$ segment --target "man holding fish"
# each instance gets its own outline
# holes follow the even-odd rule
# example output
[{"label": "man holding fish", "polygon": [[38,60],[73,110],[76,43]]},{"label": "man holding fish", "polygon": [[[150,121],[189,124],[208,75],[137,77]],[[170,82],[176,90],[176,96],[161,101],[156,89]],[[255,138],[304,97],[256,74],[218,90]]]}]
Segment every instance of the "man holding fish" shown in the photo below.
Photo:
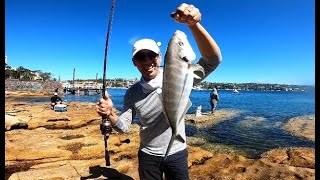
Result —
[{"label": "man holding fish", "polygon": [[130,87],[125,94],[123,108],[121,113],[118,116],[113,109],[113,104],[110,96],[106,94],[106,99],[100,99],[97,103],[96,110],[99,115],[107,115],[115,130],[122,132],[126,132],[129,128],[134,117],[138,116],[141,125],[140,132],[140,146],[138,154],[139,162],[139,176],[141,180],[145,180],[162,179],[164,173],[166,180],[185,180],[189,179],[188,170],[188,156],[185,129],[184,116],[191,104],[189,98],[192,87],[192,85],[201,81],[217,68],[222,59],[221,53],[219,47],[211,36],[200,23],[201,15],[199,9],[192,5],[183,3],[170,15],[175,21],[186,24],[189,28],[196,42],[202,56],[196,64],[191,64],[191,61],[195,59],[195,55],[189,43],[185,34],[181,31],[176,31],[170,40],[164,60],[164,71],[160,70],[160,64],[162,56],[159,47],[155,41],[150,39],[143,39],[139,40],[133,45],[132,56],[133,63],[138,69],[142,76],[140,81]]}]

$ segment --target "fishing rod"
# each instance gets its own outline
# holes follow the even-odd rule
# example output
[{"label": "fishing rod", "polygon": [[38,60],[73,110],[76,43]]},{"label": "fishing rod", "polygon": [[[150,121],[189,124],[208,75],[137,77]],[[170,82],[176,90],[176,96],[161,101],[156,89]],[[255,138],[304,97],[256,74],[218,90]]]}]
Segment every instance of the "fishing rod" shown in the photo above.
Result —
[{"label": "fishing rod", "polygon": [[[105,100],[106,94],[105,95],[106,88],[106,72],[107,58],[107,54],[109,39],[111,28],[113,17],[115,5],[115,0],[112,0],[111,4],[111,8],[110,12],[108,25],[106,38],[105,49],[104,59],[103,74],[103,81],[102,92],[102,96]],[[101,132],[104,136],[105,152],[105,156],[106,166],[110,166],[110,158],[107,143],[107,141],[111,132],[112,132],[112,127],[110,121],[106,115],[103,115],[102,118],[102,124],[100,124],[100,128]]]}]

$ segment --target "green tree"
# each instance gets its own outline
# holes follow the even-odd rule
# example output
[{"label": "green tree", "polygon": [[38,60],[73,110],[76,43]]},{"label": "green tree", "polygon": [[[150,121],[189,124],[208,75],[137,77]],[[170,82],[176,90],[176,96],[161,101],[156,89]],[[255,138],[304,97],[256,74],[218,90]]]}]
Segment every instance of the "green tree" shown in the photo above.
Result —
[{"label": "green tree", "polygon": [[11,65],[10,67],[6,62],[5,64],[5,69],[11,69]]},{"label": "green tree", "polygon": [[13,76],[15,72],[14,70],[10,69],[5,69],[5,79],[10,78],[10,80]]},{"label": "green tree", "polygon": [[36,75],[34,74],[30,71],[27,71],[22,73],[22,77],[21,80],[23,80],[28,81],[33,80]]},{"label": "green tree", "polygon": [[12,66],[9,66],[6,62],[5,65],[5,79],[10,78],[11,78],[12,74],[13,69],[12,71],[11,67]]},{"label": "green tree", "polygon": [[43,72],[39,72],[39,76],[44,80],[42,81],[46,81],[51,79],[52,74],[48,72],[44,72],[43,74]]},{"label": "green tree", "polygon": [[32,71],[28,69],[23,67],[24,66],[19,66],[16,70],[17,75],[19,80],[31,80],[33,79],[35,75],[31,72]]}]

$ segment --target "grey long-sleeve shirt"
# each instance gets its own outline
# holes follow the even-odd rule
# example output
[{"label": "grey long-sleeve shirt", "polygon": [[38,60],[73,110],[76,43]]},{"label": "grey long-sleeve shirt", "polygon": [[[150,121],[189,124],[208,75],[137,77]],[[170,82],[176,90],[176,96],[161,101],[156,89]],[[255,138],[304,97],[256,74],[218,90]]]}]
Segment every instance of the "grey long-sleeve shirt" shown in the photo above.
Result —
[{"label": "grey long-sleeve shirt", "polygon": [[[162,94],[155,90],[149,93],[145,94],[140,83],[138,82],[131,86],[127,91],[124,97],[124,103],[123,108],[121,113],[118,117],[118,120],[113,128],[120,132],[126,132],[129,128],[135,116],[138,116],[141,125],[140,128],[140,149],[145,153],[157,156],[164,156],[172,134],[172,131],[163,111],[162,103],[161,98]],[[201,76],[201,80],[196,80],[195,78],[195,83],[198,83],[210,74],[220,63],[220,59],[216,60],[207,60],[201,57],[198,63],[205,69],[205,74]],[[185,124],[182,120],[178,128],[179,133],[185,141],[184,143],[179,141],[175,140],[169,153],[169,155],[173,154],[182,150],[186,148],[186,143]]]}]

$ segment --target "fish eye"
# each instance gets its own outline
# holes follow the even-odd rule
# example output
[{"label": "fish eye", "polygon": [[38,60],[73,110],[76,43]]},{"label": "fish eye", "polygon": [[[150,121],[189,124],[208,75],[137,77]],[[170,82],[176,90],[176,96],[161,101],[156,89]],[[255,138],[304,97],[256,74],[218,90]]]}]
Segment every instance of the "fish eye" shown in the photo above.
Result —
[{"label": "fish eye", "polygon": [[189,62],[187,58],[188,57],[184,57],[182,58],[185,62]]},{"label": "fish eye", "polygon": [[179,46],[183,46],[185,44],[181,41],[179,41],[178,44]]}]

